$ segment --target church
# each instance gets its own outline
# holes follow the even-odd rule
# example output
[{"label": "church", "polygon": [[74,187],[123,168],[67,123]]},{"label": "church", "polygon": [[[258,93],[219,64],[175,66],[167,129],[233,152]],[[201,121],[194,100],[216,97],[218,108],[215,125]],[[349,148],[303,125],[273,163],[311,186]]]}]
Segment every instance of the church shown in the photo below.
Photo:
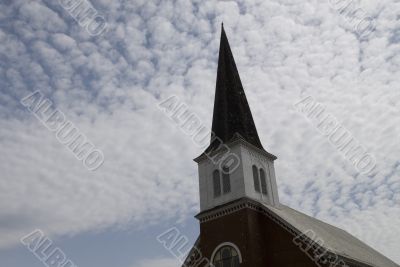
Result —
[{"label": "church", "polygon": [[[274,161],[278,158],[262,147],[225,31],[222,25],[212,126],[212,137],[208,148],[195,161],[198,165],[200,200],[200,213],[196,215],[200,225],[200,234],[184,263],[183,267],[204,267],[208,266],[223,267],[288,267],[337,266],[360,267],[400,267],[397,264],[345,231],[304,214],[280,203],[274,167]],[[236,160],[214,160],[224,158],[228,151],[230,155],[235,155]]]}]

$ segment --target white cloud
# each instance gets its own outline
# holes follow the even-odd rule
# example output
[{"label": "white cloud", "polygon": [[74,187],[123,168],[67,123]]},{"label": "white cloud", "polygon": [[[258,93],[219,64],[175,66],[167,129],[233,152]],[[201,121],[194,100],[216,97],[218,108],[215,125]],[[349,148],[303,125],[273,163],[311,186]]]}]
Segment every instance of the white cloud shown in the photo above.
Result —
[{"label": "white cloud", "polygon": [[[158,101],[176,93],[206,124],[211,122],[219,39],[220,21],[224,22],[264,148],[279,156],[276,164],[281,200],[291,206],[350,230],[356,225],[363,226],[353,233],[395,260],[399,261],[398,224],[400,183],[399,156],[400,64],[397,15],[400,7],[393,1],[358,3],[377,19],[377,30],[365,40],[359,40],[340,13],[328,6],[328,1],[211,1],[162,1],[158,3],[151,1],[91,1],[104,14],[111,30],[101,36],[92,39],[55,1],[15,1],[0,4],[0,41],[0,145],[2,149],[0,161],[0,222],[1,248],[15,245],[20,237],[34,228],[40,228],[52,235],[68,235],[113,227],[134,227],[161,222],[173,218],[185,218],[197,209],[198,201],[197,171],[192,159],[201,152],[157,107]],[[19,99],[36,89],[41,89],[95,145],[101,148],[105,155],[105,163],[98,171],[91,173],[19,104]],[[378,162],[378,175],[371,177],[358,176],[354,168],[292,105],[306,95],[311,95],[320,102],[374,155]]]},{"label": "white cloud", "polygon": [[143,260],[133,265],[132,267],[175,267],[180,266],[180,265],[179,261],[175,259],[164,258],[162,259],[155,259]]}]

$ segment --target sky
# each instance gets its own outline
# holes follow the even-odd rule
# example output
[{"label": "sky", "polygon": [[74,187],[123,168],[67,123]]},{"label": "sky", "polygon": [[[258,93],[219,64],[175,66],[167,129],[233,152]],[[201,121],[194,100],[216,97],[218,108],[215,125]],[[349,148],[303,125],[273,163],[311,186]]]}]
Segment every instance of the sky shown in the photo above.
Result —
[{"label": "sky", "polygon": [[[281,202],[300,211],[346,230],[400,264],[400,159],[400,36],[400,3],[393,0],[346,1],[342,0],[246,0],[238,1],[186,0],[167,1],[137,0],[93,0],[89,2],[98,15],[96,21],[78,20],[68,7],[72,0],[0,0],[0,205],[0,267],[44,266],[42,262],[20,242],[21,238],[38,228],[78,266],[114,267],[167,267],[180,266],[180,262],[157,241],[157,236],[174,226],[193,244],[198,234],[198,222],[193,216],[199,212],[197,165],[193,161],[202,151],[158,105],[164,100],[174,95],[207,126],[211,125],[221,21],[224,24],[261,140],[267,151],[276,155],[275,168]],[[20,101],[37,91],[104,155],[104,162],[94,170],[90,170],[32,111]],[[374,170],[366,174],[361,172],[295,104],[308,96],[325,107],[326,112],[337,120],[376,162]]]}]

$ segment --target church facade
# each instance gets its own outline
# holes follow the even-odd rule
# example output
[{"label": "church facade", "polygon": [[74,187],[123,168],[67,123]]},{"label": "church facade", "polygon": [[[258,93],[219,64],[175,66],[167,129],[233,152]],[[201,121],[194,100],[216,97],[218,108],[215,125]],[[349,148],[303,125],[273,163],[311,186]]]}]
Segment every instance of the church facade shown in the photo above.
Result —
[{"label": "church facade", "polygon": [[[194,160],[199,164],[200,213],[196,217],[200,223],[200,235],[182,266],[189,267],[204,267],[208,266],[223,267],[301,267],[321,266],[378,267],[400,267],[398,265],[345,231],[306,215],[280,203],[274,167],[275,156],[264,149],[260,141],[223,25],[220,45],[211,140],[210,145],[203,154]],[[237,160],[222,160],[226,154],[226,147]]]}]

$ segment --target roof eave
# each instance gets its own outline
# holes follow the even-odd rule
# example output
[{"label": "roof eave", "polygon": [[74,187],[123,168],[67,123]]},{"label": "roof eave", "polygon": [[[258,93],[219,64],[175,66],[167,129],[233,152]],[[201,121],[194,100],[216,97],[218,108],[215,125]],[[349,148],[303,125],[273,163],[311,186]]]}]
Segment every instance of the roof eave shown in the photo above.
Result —
[{"label": "roof eave", "polygon": [[229,141],[223,144],[221,144],[219,148],[215,150],[213,150],[209,153],[205,151],[207,151],[207,149],[200,155],[197,157],[193,159],[196,163],[199,163],[204,160],[204,159],[213,157],[221,151],[221,146],[225,145],[229,148],[231,148],[238,144],[240,144],[248,147],[265,156],[271,160],[273,161],[277,159],[277,156],[274,155],[268,152],[264,149],[262,149],[245,140],[244,138],[239,135],[241,134],[235,134]]}]

